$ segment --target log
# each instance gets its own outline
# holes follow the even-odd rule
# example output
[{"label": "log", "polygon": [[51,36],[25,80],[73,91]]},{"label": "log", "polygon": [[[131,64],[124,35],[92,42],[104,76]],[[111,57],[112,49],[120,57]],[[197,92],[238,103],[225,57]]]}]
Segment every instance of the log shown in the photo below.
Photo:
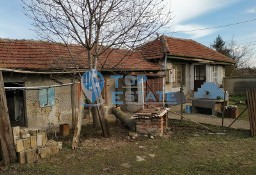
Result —
[{"label": "log", "polygon": [[135,132],[136,130],[136,125],[135,121],[125,114],[121,109],[117,108],[112,108],[112,111],[115,116],[128,127],[131,131]]},{"label": "log", "polygon": [[16,162],[17,158],[16,156],[14,140],[10,123],[9,115],[7,105],[6,96],[4,86],[4,82],[2,74],[2,71],[0,71],[0,136],[1,152],[4,164],[7,165]]}]

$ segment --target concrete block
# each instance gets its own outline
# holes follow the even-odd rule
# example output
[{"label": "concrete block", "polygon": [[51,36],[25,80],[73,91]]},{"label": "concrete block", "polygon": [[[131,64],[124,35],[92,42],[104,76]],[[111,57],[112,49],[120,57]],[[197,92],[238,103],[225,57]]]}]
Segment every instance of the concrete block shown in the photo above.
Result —
[{"label": "concrete block", "polygon": [[52,155],[57,155],[59,153],[59,149],[58,145],[53,144],[55,145],[50,145],[50,147]]},{"label": "concrete block", "polygon": [[29,163],[33,163],[36,159],[36,150],[34,149],[30,149],[25,151],[26,155],[26,162]]},{"label": "concrete block", "polygon": [[41,134],[37,134],[37,146],[42,146],[43,144],[43,135]]},{"label": "concrete block", "polygon": [[26,162],[26,156],[25,151],[20,151],[22,152],[18,152],[18,159],[20,164],[25,164]]},{"label": "concrete block", "polygon": [[30,140],[30,136],[29,138],[23,139],[22,138],[24,149],[25,150],[27,150],[31,148]]},{"label": "concrete block", "polygon": [[31,148],[33,149],[37,148],[37,136],[31,136],[30,139]]},{"label": "concrete block", "polygon": [[16,144],[16,140],[19,139],[20,139],[20,127],[18,126],[14,127],[12,127],[13,135],[15,144]]},{"label": "concrete block", "polygon": [[38,148],[39,152],[38,150],[39,157],[43,159],[46,158],[47,158],[48,154],[48,148],[46,147],[41,147],[43,148]]},{"label": "concrete block", "polygon": [[39,133],[39,129],[34,129],[30,128],[28,131],[28,132],[31,136],[35,136]]},{"label": "concrete block", "polygon": [[22,139],[29,137],[31,135],[28,133],[28,129],[26,128],[20,128],[20,135]]},{"label": "concrete block", "polygon": [[47,143],[47,134],[45,132],[41,132],[42,138],[42,146],[45,146]]},{"label": "concrete block", "polygon": [[22,139],[18,139],[17,141],[16,139],[16,152],[20,152],[24,151],[23,139],[22,141]]},{"label": "concrete block", "polygon": [[50,157],[53,155],[51,149],[49,145],[48,145],[45,147],[47,152],[47,156]]}]

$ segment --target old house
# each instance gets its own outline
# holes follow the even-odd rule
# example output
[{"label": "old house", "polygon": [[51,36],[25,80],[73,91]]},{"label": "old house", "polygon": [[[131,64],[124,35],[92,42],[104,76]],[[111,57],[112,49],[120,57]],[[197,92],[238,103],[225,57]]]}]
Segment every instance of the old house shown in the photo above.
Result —
[{"label": "old house", "polygon": [[[48,128],[52,126],[57,126],[64,123],[72,124],[77,115],[78,105],[78,97],[81,92],[80,86],[78,83],[82,74],[88,69],[87,65],[86,52],[82,47],[75,45],[69,46],[69,51],[64,45],[57,43],[52,43],[39,41],[0,39],[0,68],[3,72],[10,119],[12,125],[17,125],[35,128]],[[116,81],[110,75],[134,75],[147,74],[153,77],[162,68],[156,64],[149,62],[142,57],[141,53],[133,51],[129,51],[120,49],[109,49],[99,58],[98,68],[104,76],[105,84],[102,94],[105,101],[104,106],[109,114],[112,107],[118,105],[113,102],[112,93],[119,90],[124,91],[122,79],[119,81],[120,85],[117,89],[115,85]],[[129,105],[134,105],[141,104],[138,96],[134,102]],[[135,90],[139,85],[129,88]],[[119,97],[120,100],[125,97]]]},{"label": "old house", "polygon": [[225,66],[235,64],[234,60],[223,55],[195,41],[189,39],[185,39],[175,38],[166,36],[162,36],[149,42],[141,47],[139,49],[145,58],[150,61],[157,63],[163,67],[164,71],[166,84],[165,87],[165,92],[172,92],[179,91],[181,86],[184,87],[184,92],[187,94],[191,93],[191,94],[199,88],[205,82],[214,82],[222,86],[223,81],[223,77],[225,77]]},{"label": "old house", "polygon": [[[104,101],[104,107],[109,115],[111,112],[111,108],[115,106],[121,106],[127,110],[135,112],[145,106],[147,107],[151,105],[159,106],[163,106],[163,93],[179,91],[180,87],[183,86],[187,94],[195,91],[205,82],[215,82],[221,86],[225,73],[225,65],[234,64],[233,60],[211,49],[192,40],[174,38],[165,36],[161,37],[147,43],[141,47],[133,51],[121,49],[109,49],[100,56],[97,69],[104,75],[105,84],[102,94]],[[76,118],[78,109],[78,101],[81,90],[79,82],[82,74],[88,70],[87,63],[87,53],[85,49],[77,45],[71,45],[67,48],[64,44],[39,41],[0,39],[0,68],[3,72],[10,119],[12,124],[30,127],[48,128],[54,126],[65,123],[73,124]],[[133,79],[133,77],[139,77],[139,79]]]}]

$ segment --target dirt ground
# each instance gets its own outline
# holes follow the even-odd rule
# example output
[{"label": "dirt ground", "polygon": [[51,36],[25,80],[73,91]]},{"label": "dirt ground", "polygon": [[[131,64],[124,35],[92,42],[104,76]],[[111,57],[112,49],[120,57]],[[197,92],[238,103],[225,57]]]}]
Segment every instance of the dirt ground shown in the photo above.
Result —
[{"label": "dirt ground", "polygon": [[135,139],[131,139],[126,128],[114,123],[110,125],[112,136],[111,138],[103,138],[100,131],[93,129],[91,125],[83,127],[81,138],[81,146],[76,150],[71,150],[71,138],[58,138],[64,142],[63,148],[57,156],[41,160],[34,164],[24,165],[15,164],[8,167],[2,167],[0,174],[14,175],[17,174],[71,174],[256,174],[256,155],[255,138],[250,137],[248,131],[236,130],[230,130],[226,133],[222,133],[217,127],[211,128],[217,132],[210,132],[196,125],[187,122],[181,123],[175,120],[171,120],[171,131],[168,135],[151,139],[143,136]]}]

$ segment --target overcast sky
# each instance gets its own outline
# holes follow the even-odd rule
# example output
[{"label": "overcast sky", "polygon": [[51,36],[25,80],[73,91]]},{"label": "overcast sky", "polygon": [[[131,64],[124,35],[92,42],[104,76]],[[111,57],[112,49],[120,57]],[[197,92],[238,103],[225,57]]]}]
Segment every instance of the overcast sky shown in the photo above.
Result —
[{"label": "overcast sky", "polygon": [[[211,44],[218,34],[222,36],[224,40],[230,40],[232,37],[241,44],[252,44],[256,49],[256,0],[167,0],[171,9],[173,20],[169,25],[161,30],[163,34],[176,37],[183,38],[193,39],[207,46]],[[0,38],[23,39],[39,39],[31,29],[33,28],[31,24],[32,22],[23,14],[23,10],[20,4],[20,0],[2,0],[0,7]],[[215,28],[213,27],[233,24],[235,23],[240,23],[242,24],[232,25],[225,27]],[[206,30],[199,30],[197,29],[211,28]],[[256,59],[255,57],[254,65],[256,66]],[[196,31],[189,32],[189,31],[194,30]]]}]

